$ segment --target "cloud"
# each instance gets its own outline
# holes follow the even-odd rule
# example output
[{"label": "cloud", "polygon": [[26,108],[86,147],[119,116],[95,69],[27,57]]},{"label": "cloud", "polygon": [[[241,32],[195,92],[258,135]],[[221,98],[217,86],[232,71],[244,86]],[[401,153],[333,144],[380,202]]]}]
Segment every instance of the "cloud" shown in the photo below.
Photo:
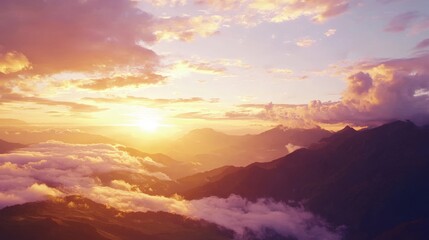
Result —
[{"label": "cloud", "polygon": [[251,67],[250,65],[239,59],[229,59],[223,58],[211,60],[202,59],[198,58],[192,58],[188,59],[179,60],[167,66],[166,74],[172,76],[176,76],[185,75],[191,73],[195,73],[213,75],[225,75],[229,71],[236,69],[247,69]]},{"label": "cloud", "polygon": [[223,17],[216,15],[212,15],[210,16],[198,16],[188,17],[190,16],[164,18],[157,20],[154,33],[158,41],[165,40],[179,40],[188,42],[194,40],[197,36],[206,37],[211,36],[217,33],[222,25]]},{"label": "cloud", "polygon": [[197,0],[193,3],[199,6],[207,6],[213,8],[217,10],[229,10],[240,7],[242,4],[246,2],[246,0],[201,0]]},{"label": "cloud", "polygon": [[223,16],[225,23],[235,23],[250,26],[254,26],[264,22],[282,22],[294,20],[304,16],[309,17],[316,22],[322,22],[330,18],[340,15],[348,10],[349,6],[349,0],[323,0],[301,1],[292,0],[284,1],[245,0],[196,0],[187,2],[192,3],[199,8],[204,7],[208,9],[207,12],[212,11],[219,15]]},{"label": "cloud", "polygon": [[420,42],[416,45],[414,49],[419,50],[429,47],[429,38],[425,39]]},{"label": "cloud", "polygon": [[187,216],[196,219],[202,219],[216,224],[234,231],[237,239],[248,239],[249,236],[256,236],[261,238],[268,237],[274,232],[284,237],[292,237],[302,240],[321,239],[332,240],[341,239],[341,228],[336,230],[330,230],[331,228],[325,221],[300,207],[291,207],[283,203],[261,198],[254,202],[249,201],[239,196],[232,195],[227,198],[210,197],[201,199],[188,201],[177,197],[170,198],[159,196],[153,196],[134,191],[129,191],[126,186],[125,189],[111,189],[107,187],[96,187],[87,195],[92,198],[124,211],[163,211]]},{"label": "cloud", "polygon": [[31,66],[26,56],[21,53],[17,52],[8,52],[4,54],[3,55],[0,51],[0,73],[5,74],[7,74],[21,71],[26,69],[31,68]]},{"label": "cloud", "polygon": [[290,143],[289,143],[284,147],[287,149],[288,153],[291,153],[298,149],[303,148],[302,146],[294,145]]},{"label": "cloud", "polygon": [[303,1],[272,1],[254,0],[249,2],[248,8],[252,9],[256,11],[269,21],[274,22],[281,22],[293,20],[303,16],[307,16],[311,17],[314,21],[318,22],[322,22],[328,19],[341,14],[347,11],[349,7],[349,2],[346,0],[325,0]]},{"label": "cloud", "polygon": [[27,70],[28,74],[52,74],[67,71],[87,72],[97,70],[107,71],[117,66],[138,65],[147,70],[152,68],[158,63],[158,57],[154,52],[136,43],[140,41],[151,43],[157,39],[150,30],[153,21],[153,17],[139,9],[134,2],[127,0],[104,0],[64,1],[24,0],[20,1],[10,0],[0,1],[0,32],[5,33],[0,36],[1,49],[6,52],[17,52],[26,57],[31,64],[32,68]]},{"label": "cloud", "polygon": [[131,96],[127,96],[125,97],[121,97],[99,98],[85,98],[85,100],[89,100],[94,101],[100,103],[140,103],[152,105],[157,106],[163,105],[178,104],[205,103],[215,103],[219,101],[218,99],[211,99],[207,100],[200,97],[184,98],[155,98],[157,99],[150,98]]},{"label": "cloud", "polygon": [[429,29],[429,17],[425,17],[427,18],[424,18],[413,26],[412,31],[415,33],[419,33],[425,31]]},{"label": "cloud", "polygon": [[429,110],[427,106],[429,102],[429,55],[428,53],[408,58],[376,60],[357,63],[344,69],[348,76],[345,80],[348,86],[342,94],[341,100],[334,102],[323,102],[319,100],[315,100],[303,105],[277,104],[252,104],[240,105],[238,110],[227,112],[224,116],[234,119],[258,119],[282,122],[286,125],[306,127],[313,127],[319,124],[328,124],[343,123],[359,125],[373,125],[395,120],[412,120],[420,124],[429,123]]},{"label": "cloud", "polygon": [[[182,6],[186,4],[186,0],[145,0],[145,2],[147,2],[155,6],[159,7],[168,6],[172,7],[177,6]],[[141,0],[137,0],[139,1]]]},{"label": "cloud", "polygon": [[72,112],[90,112],[103,111],[104,109],[91,105],[80,103],[74,102],[62,101],[52,100],[44,98],[32,96],[28,96],[18,93],[13,93],[10,89],[0,88],[0,103],[11,103],[15,102],[24,103],[30,103],[48,106],[61,106],[69,108]]},{"label": "cloud", "polygon": [[327,37],[328,37],[332,36],[336,34],[336,29],[329,29],[323,34]]},{"label": "cloud", "polygon": [[[50,197],[60,197],[71,194],[78,194],[100,203],[109,205],[123,211],[163,211],[182,215],[196,219],[203,219],[234,231],[238,239],[247,239],[247,235],[258,236],[275,233],[286,237],[291,236],[301,240],[322,239],[333,240],[341,238],[341,232],[333,229],[322,219],[300,207],[292,207],[285,204],[268,199],[260,199],[254,202],[249,201],[241,197],[233,195],[227,198],[212,197],[195,200],[185,200],[179,196],[166,197],[149,195],[140,191],[139,186],[130,183],[122,179],[114,179],[108,182],[102,181],[97,177],[103,173],[109,175],[118,170],[124,171],[128,176],[137,173],[153,176],[161,173],[149,173],[144,167],[145,161],[131,156],[117,147],[109,144],[68,144],[52,141],[38,144],[7,154],[0,154],[0,207],[46,199]],[[154,163],[152,159],[150,164]]]},{"label": "cloud", "polygon": [[410,26],[413,21],[417,19],[420,15],[419,16],[418,12],[413,11],[411,12],[407,12],[396,16],[389,22],[385,28],[385,31],[390,32],[401,32],[405,30]]},{"label": "cloud", "polygon": [[226,68],[224,66],[220,66],[210,62],[202,61],[197,61],[183,60],[181,61],[176,63],[171,66],[172,72],[183,73],[181,74],[191,72],[204,74],[217,75],[221,75],[225,73],[226,72]]},{"label": "cloud", "polygon": [[286,68],[271,68],[273,69],[269,69],[268,72],[271,73],[287,74],[291,74],[294,72],[290,69]]},{"label": "cloud", "polygon": [[133,86],[137,87],[141,85],[146,85],[164,83],[165,77],[155,73],[148,72],[146,73],[141,73],[137,75],[125,76],[120,76],[108,77],[96,79],[82,80],[72,81],[72,84],[80,88],[93,90],[97,91],[109,89],[129,86]]},{"label": "cloud", "polygon": [[296,45],[300,47],[309,47],[313,45],[316,41],[312,39],[305,37],[307,38],[303,38],[296,41]]},{"label": "cloud", "polygon": [[321,239],[332,240],[337,239],[341,239],[341,234],[333,232],[329,230],[327,223],[300,207],[295,208],[279,202],[275,202],[269,199],[259,199],[255,202],[251,202],[239,196],[232,195],[225,199],[214,197],[210,197],[198,200],[190,200],[189,215],[215,223],[226,228],[233,229],[239,239],[247,239],[246,235],[250,232],[252,234],[262,238],[266,235],[269,230],[273,230],[284,237],[293,237],[300,240]]},{"label": "cloud", "polygon": [[[165,174],[157,172],[152,173],[145,170],[145,160],[136,157],[130,156],[127,152],[120,150],[118,146],[107,144],[71,144],[55,141],[42,142],[10,153],[0,155],[0,163],[3,166],[12,166],[22,172],[29,180],[37,182],[41,181],[52,186],[70,187],[77,184],[81,187],[88,187],[97,182],[97,180],[94,176],[98,174],[121,171],[155,177],[165,180],[169,179]],[[9,191],[14,191],[12,187]],[[8,175],[5,172],[3,176]]]}]

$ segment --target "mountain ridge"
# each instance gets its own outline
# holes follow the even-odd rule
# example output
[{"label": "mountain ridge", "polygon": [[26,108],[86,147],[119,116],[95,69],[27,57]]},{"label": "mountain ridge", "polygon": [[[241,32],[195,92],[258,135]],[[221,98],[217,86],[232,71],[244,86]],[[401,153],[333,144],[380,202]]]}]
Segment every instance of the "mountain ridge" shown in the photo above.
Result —
[{"label": "mountain ridge", "polygon": [[[269,163],[255,163],[226,176],[215,182],[211,182],[183,193],[186,198],[193,199],[209,196],[226,197],[231,194],[236,194],[251,199],[268,197],[287,202],[301,202],[307,208],[334,223],[340,225],[344,224],[348,226],[349,232],[348,239],[370,239],[393,227],[397,224],[420,217],[429,217],[429,207],[422,203],[429,200],[429,194],[423,194],[429,191],[429,178],[426,173],[429,169],[429,131],[410,122],[396,121],[376,128],[359,131],[346,131],[352,134],[339,133],[328,141],[325,146],[315,148],[301,149]],[[389,213],[397,208],[402,212]],[[413,196],[422,198],[412,201]],[[404,208],[401,204],[409,206]],[[410,204],[414,201],[415,205]]]}]

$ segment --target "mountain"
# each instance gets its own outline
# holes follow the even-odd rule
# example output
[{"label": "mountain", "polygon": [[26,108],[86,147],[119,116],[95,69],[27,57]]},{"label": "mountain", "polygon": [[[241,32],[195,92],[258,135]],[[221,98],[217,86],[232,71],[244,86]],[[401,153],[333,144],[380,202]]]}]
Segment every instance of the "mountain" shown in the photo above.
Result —
[{"label": "mountain", "polygon": [[186,162],[178,161],[164,154],[158,153],[152,154],[141,151],[133,148],[127,147],[119,147],[119,149],[125,151],[132,156],[142,158],[140,159],[145,159],[149,158],[149,160],[153,160],[155,164],[145,164],[145,168],[151,172],[156,172],[156,171],[164,173],[172,179],[176,179],[187,176],[192,175],[198,172],[194,165],[190,162]]},{"label": "mountain", "polygon": [[4,141],[0,139],[0,154],[9,152],[16,149],[20,148],[25,147],[25,145],[16,143],[12,143]]},{"label": "mountain", "polygon": [[238,135],[230,135],[207,128],[193,130],[178,140],[166,145],[161,151],[169,156],[173,156],[180,161],[192,163],[198,171],[206,171],[227,165],[238,166],[244,166],[256,162],[266,162],[283,156],[295,149],[301,147],[307,147],[323,138],[330,136],[331,132],[319,128],[311,129],[292,129],[282,126],[278,126],[274,128],[258,134]]},{"label": "mountain", "polygon": [[250,199],[266,197],[291,203],[302,204],[307,209],[321,216],[337,226],[343,225],[347,227],[346,239],[412,239],[410,238],[396,238],[412,232],[415,236],[426,233],[429,219],[429,139],[429,129],[416,126],[410,122],[397,121],[376,128],[359,131],[347,128],[307,149],[300,149],[286,156],[268,163],[255,163],[227,174],[218,179],[181,193],[187,198],[192,199],[210,196],[226,197],[234,193]]},{"label": "mountain", "polygon": [[139,240],[143,239],[156,240],[184,239],[182,240],[202,239],[215,240],[232,239],[232,233],[208,222],[194,220],[177,215],[163,212],[122,212],[115,209],[78,196],[70,196],[63,198],[58,198],[46,201],[29,203],[3,208],[0,212],[0,235],[2,240],[43,240],[47,239],[58,240],[114,240],[118,239],[125,240]]},{"label": "mountain", "polygon": [[28,125],[28,123],[17,119],[4,118],[0,118],[0,126],[9,126],[7,127],[14,126],[19,126]]}]

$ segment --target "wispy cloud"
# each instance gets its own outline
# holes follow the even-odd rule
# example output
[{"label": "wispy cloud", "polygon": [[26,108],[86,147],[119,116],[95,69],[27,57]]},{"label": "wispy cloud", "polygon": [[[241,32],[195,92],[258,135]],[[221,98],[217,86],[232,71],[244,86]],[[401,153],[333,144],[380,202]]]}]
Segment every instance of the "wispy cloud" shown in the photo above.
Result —
[{"label": "wispy cloud", "polygon": [[301,39],[300,39],[296,41],[296,44],[297,46],[306,48],[307,47],[311,47],[314,43],[315,45],[316,40],[306,37]]},{"label": "wispy cloud", "polygon": [[51,106],[59,106],[66,107],[75,112],[93,112],[105,110],[96,106],[87,104],[74,102],[64,101],[53,100],[45,98],[38,97],[32,96],[27,96],[23,94],[19,93],[15,93],[8,89],[4,89],[0,88],[0,103],[31,103],[40,105]]},{"label": "wispy cloud", "polygon": [[157,21],[154,27],[154,33],[158,41],[165,40],[172,40],[191,41],[199,36],[203,37],[207,37],[217,33],[221,27],[224,18],[218,15],[214,15],[208,16],[203,15],[201,16],[191,16],[162,18]]},{"label": "wispy cloud", "polygon": [[323,34],[327,37],[330,37],[334,35],[335,35],[337,30],[335,29],[329,29]]},{"label": "wispy cloud", "polygon": [[184,98],[150,98],[131,96],[128,96],[124,97],[119,97],[101,98],[97,98],[89,97],[84,99],[94,101],[100,103],[116,103],[120,104],[125,103],[139,103],[148,104],[156,106],[162,105],[179,104],[205,103],[214,103],[218,102],[219,99],[205,99],[200,97]]},{"label": "wispy cloud", "polygon": [[419,50],[429,47],[429,38],[425,39],[420,42],[416,45],[414,49]]},{"label": "wispy cloud", "polygon": [[392,32],[400,32],[405,30],[410,26],[413,21],[420,17],[419,13],[415,11],[411,11],[413,12],[407,12],[396,16],[392,19],[390,21],[385,28],[385,31]]}]

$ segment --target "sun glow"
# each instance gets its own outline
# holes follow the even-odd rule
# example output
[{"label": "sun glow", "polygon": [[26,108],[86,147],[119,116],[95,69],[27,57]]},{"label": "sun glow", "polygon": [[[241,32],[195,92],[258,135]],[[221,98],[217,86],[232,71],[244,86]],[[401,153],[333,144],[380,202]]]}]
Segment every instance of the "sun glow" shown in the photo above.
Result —
[{"label": "sun glow", "polygon": [[137,124],[139,127],[141,129],[146,132],[156,132],[160,126],[160,119],[153,117],[144,117],[146,118],[142,118]]}]

